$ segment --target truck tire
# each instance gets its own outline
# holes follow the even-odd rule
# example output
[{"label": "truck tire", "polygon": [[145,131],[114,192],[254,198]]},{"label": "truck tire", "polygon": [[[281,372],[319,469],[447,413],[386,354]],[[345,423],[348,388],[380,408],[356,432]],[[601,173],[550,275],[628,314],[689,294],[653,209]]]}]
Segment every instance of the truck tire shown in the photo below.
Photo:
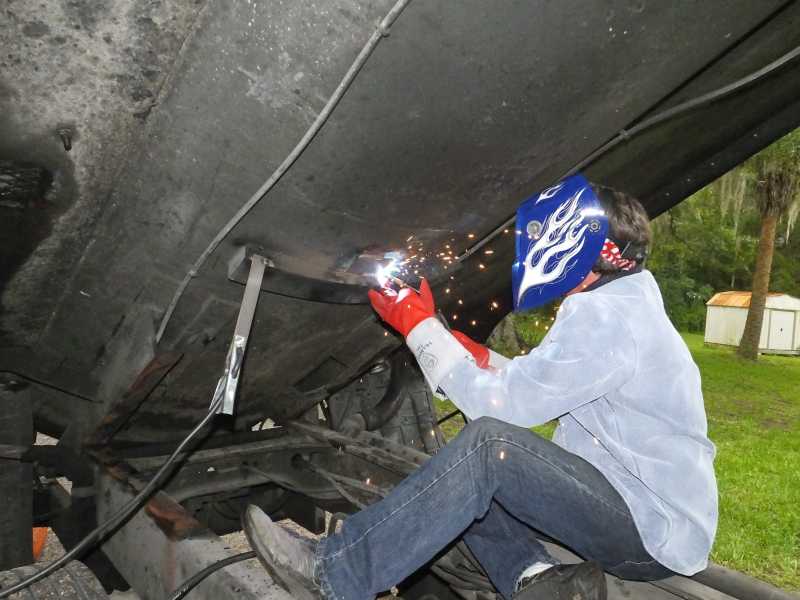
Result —
[{"label": "truck tire", "polygon": [[328,415],[333,429],[340,430],[347,418],[357,414],[373,415],[366,421],[379,420],[378,427],[368,427],[368,429],[379,431],[383,436],[393,441],[432,454],[445,443],[437,423],[433,396],[413,357],[407,349],[402,348],[349,385],[332,396],[328,403]]},{"label": "truck tire", "polygon": [[[29,600],[33,598],[40,600],[105,600],[109,599],[100,583],[89,569],[82,563],[78,561],[72,561],[62,568],[44,579],[17,593],[10,596],[9,600]],[[21,581],[46,567],[50,563],[44,562],[20,567],[0,573],[0,589],[5,589]]]},{"label": "truck tire", "polygon": [[[377,368],[366,373],[360,378],[330,398],[328,404],[328,417],[333,428],[339,430],[347,418],[359,413],[365,413],[383,403],[389,404],[392,410],[388,418],[377,430],[385,437],[393,441],[432,454],[445,444],[444,437],[438,425],[433,396],[414,358],[405,347],[396,352]],[[401,596],[407,600],[463,600],[449,586],[432,573],[421,571],[400,586]],[[482,596],[475,595],[472,600],[487,600]]]}]

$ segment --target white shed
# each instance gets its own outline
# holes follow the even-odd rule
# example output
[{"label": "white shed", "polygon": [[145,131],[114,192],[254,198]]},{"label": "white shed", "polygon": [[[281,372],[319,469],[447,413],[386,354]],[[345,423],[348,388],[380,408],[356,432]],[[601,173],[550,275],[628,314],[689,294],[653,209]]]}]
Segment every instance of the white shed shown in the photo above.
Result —
[{"label": "white shed", "polygon": [[[782,293],[770,293],[767,298],[759,346],[760,351],[766,353],[791,354],[800,354],[800,299]],[[709,343],[738,346],[744,329],[747,313],[750,304],[751,292],[728,291],[715,294],[707,303],[707,311],[705,331],[705,341]]]}]

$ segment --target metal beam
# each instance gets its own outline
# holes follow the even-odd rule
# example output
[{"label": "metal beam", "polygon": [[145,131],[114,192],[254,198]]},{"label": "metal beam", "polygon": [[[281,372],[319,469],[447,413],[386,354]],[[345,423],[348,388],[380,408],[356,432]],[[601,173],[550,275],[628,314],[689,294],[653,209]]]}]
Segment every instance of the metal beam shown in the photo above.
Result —
[{"label": "metal beam", "polygon": [[[335,453],[329,444],[317,442],[304,436],[290,436],[283,430],[264,432],[272,437],[223,447],[197,450],[181,459],[181,466],[172,476],[164,489],[174,499],[181,501],[191,498],[260,485],[271,482],[319,500],[337,500],[341,495],[323,478],[302,468],[296,461],[294,457]],[[126,463],[145,479],[160,467],[166,459],[165,455],[126,459]]]},{"label": "metal beam", "polygon": [[[203,526],[167,495],[161,491],[155,496],[104,544],[103,550],[137,593],[145,600],[159,600],[165,598],[187,579],[208,565],[235,554],[223,541]],[[260,564],[253,560],[231,565],[212,574],[189,594],[188,599],[228,600],[291,600],[290,596],[274,583]],[[101,522],[131,499],[135,492],[128,484],[116,480],[104,471],[99,477],[98,518]]]}]

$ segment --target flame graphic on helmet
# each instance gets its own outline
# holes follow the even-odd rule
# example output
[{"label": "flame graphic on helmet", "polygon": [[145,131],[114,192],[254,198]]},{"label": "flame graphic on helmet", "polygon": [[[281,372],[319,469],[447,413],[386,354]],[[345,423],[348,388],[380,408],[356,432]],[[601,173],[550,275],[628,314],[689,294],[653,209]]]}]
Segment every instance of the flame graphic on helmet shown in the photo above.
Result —
[{"label": "flame graphic on helmet", "polygon": [[555,196],[565,186],[564,181],[557,184],[546,189],[540,193],[535,203],[536,204],[544,200],[549,199]]},{"label": "flame graphic on helmet", "polygon": [[[519,288],[517,299],[519,303],[527,290],[532,287],[554,282],[564,275],[571,267],[570,262],[583,248],[588,224],[583,224],[583,214],[578,209],[580,197],[587,189],[583,188],[570,199],[561,204],[548,218],[542,230],[540,238],[529,248],[524,265],[524,273]],[[555,264],[550,263],[555,259]]]}]

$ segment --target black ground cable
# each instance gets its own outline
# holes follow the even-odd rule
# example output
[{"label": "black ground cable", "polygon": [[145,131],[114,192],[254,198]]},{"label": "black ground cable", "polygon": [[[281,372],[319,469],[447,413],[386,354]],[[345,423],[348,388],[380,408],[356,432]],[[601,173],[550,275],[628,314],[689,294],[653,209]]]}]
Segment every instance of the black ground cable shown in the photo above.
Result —
[{"label": "black ground cable", "polygon": [[142,489],[137,495],[83,538],[79,543],[59,558],[40,571],[10,587],[0,591],[0,599],[6,598],[26,588],[65,566],[68,562],[99,542],[106,535],[129,517],[144,504],[147,500],[161,485],[175,463],[194,439],[214,417],[223,400],[223,395],[219,394],[213,401],[206,416],[198,424],[180,443],[154,476]]},{"label": "black ground cable", "polygon": [[456,416],[460,415],[460,416],[464,417],[464,415],[461,411],[457,409],[440,418],[436,421],[436,425],[440,425]]},{"label": "black ground cable", "polygon": [[200,269],[218,246],[248,213],[262,200],[302,154],[326,122],[383,37],[387,37],[392,26],[411,0],[397,0],[385,16],[377,25],[373,32],[314,121],[289,154],[255,193],[249,198],[220,230],[199,256],[181,281],[165,311],[156,334],[156,343],[160,341],[179,301],[192,279],[198,275]]},{"label": "black ground cable", "polygon": [[[381,39],[387,35],[391,26],[411,0],[398,0],[380,22],[311,126],[292,151],[270,177],[224,226],[200,256],[181,282],[163,316],[156,337],[156,343],[160,340],[179,300],[189,283],[219,244],[252,208],[262,199],[299,157],[324,124]],[[190,432],[146,486],[132,499],[117,512],[82,539],[76,546],[42,570],[9,588],[0,591],[0,600],[6,598],[57,571],[73,558],[94,544],[138,509],[157,488],[166,474],[189,443],[214,417],[223,400],[222,394],[213,401],[206,417]]]},{"label": "black ground cable", "polygon": [[249,551],[231,556],[211,564],[195,574],[179,586],[172,594],[168,600],[181,600],[194,588],[209,576],[218,570],[236,563],[256,558],[257,556],[255,551]]},{"label": "black ground cable", "polygon": [[[647,118],[627,129],[623,129],[615,136],[588,155],[572,167],[556,181],[562,180],[582,170],[619,145],[647,129],[666,121],[716,101],[750,85],[794,60],[800,56],[800,45],[769,64],[729,84],[697,97],[681,103]],[[460,262],[472,255],[496,237],[515,222],[516,215],[513,215],[456,258],[456,262]]]}]

